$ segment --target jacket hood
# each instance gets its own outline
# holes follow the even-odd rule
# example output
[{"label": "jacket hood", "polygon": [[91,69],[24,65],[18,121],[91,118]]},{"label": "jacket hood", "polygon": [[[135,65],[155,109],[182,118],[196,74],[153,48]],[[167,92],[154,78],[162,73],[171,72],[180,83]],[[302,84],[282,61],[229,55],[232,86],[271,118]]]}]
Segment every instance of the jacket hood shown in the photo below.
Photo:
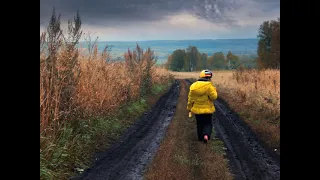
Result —
[{"label": "jacket hood", "polygon": [[210,81],[206,79],[202,78],[200,79],[196,82],[194,83],[190,86],[190,90],[193,94],[198,95],[202,95],[206,93],[208,89],[211,84],[211,81]]}]

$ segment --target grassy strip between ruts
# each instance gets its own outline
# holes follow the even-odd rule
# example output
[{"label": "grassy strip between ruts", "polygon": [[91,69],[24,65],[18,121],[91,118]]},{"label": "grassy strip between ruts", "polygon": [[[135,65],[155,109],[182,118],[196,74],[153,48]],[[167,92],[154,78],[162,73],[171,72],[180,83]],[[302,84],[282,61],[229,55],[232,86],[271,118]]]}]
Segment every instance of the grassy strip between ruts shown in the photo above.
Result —
[{"label": "grassy strip between ruts", "polygon": [[175,179],[191,179],[196,180],[201,179],[225,180],[234,179],[229,169],[227,161],[224,157],[223,142],[216,139],[212,139],[206,145],[198,141],[196,134],[196,125],[194,117],[192,119],[188,118],[188,114],[186,109],[188,86],[184,81],[180,81],[180,94],[175,115],[169,127],[165,138],[159,148],[157,153],[145,175],[145,178],[149,180],[168,179],[168,180]]},{"label": "grassy strip between ruts", "polygon": [[[63,128],[60,129],[58,133],[58,137],[55,142],[51,142],[50,146],[40,152],[40,179],[44,179],[48,180],[55,179],[67,179],[76,173],[80,173],[91,165],[94,153],[105,150],[109,145],[116,141],[121,134],[141,115],[159,99],[168,89],[172,83],[168,85],[154,85],[152,88],[152,94],[146,98],[131,102],[126,105],[121,107],[115,114],[109,117],[104,117],[92,119],[81,120],[66,122]],[[52,153],[50,161],[46,160],[44,157],[48,153]],[[40,139],[43,141],[46,139]]]}]

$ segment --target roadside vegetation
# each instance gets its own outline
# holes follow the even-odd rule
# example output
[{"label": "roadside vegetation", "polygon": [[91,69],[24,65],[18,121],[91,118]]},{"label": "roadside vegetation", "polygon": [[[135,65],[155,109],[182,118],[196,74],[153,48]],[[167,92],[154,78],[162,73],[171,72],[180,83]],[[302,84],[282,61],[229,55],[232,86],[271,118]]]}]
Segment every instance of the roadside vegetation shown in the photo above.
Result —
[{"label": "roadside vegetation", "polygon": [[167,90],[173,79],[166,69],[161,68],[155,65],[157,59],[150,48],[144,51],[137,45],[136,49],[124,53],[124,61],[114,61],[106,49],[99,53],[96,41],[87,41],[88,47],[79,49],[78,44],[81,38],[85,36],[81,29],[81,20],[78,12],[73,21],[69,21],[67,31],[62,31],[60,17],[53,11],[48,27],[40,36],[40,179],[67,179],[76,173],[84,171],[92,162],[94,153],[105,149],[120,136],[123,131],[127,128]]}]

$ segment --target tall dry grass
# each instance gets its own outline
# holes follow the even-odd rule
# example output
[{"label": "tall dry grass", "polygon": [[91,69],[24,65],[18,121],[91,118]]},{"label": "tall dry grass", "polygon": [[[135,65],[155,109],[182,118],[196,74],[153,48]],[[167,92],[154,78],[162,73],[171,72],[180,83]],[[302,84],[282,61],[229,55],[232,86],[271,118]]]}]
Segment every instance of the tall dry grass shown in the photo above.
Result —
[{"label": "tall dry grass", "polygon": [[[75,42],[68,49],[68,42],[62,40],[62,35],[55,36],[56,40],[50,40],[53,38],[43,32],[40,39],[41,49],[40,58],[40,132],[46,131],[48,126],[76,117],[85,117],[95,115],[105,115],[117,109],[119,105],[146,95],[150,92],[152,85],[166,83],[171,77],[167,70],[154,66],[156,62],[156,58],[150,48],[145,52],[137,45],[136,50],[124,53],[125,62],[106,61],[108,54],[99,55],[95,45],[92,55],[84,56],[80,56]],[[49,47],[45,47],[44,44],[49,44]]]},{"label": "tall dry grass", "polygon": [[217,78],[216,84],[220,92],[220,96],[227,100],[232,108],[241,114],[244,119],[263,140],[271,147],[278,150],[280,154],[280,70],[263,70],[259,71],[253,70],[249,71],[236,71],[230,76]]},{"label": "tall dry grass", "polygon": [[[218,95],[220,97],[227,101],[231,108],[237,112],[245,121],[262,139],[268,145],[273,148],[277,149],[277,152],[280,153],[280,70],[239,70],[237,71],[213,71],[214,75],[212,79],[213,84],[217,87]],[[199,78],[199,72],[170,72],[177,78]]]},{"label": "tall dry grass", "polygon": [[[169,78],[169,74],[165,69],[154,67],[155,60],[152,51],[142,52],[138,53],[138,51],[129,51],[124,55],[126,62],[106,62],[104,58],[93,58],[89,61],[87,57],[80,60],[80,66],[81,76],[77,88],[78,92],[75,97],[76,101],[81,112],[85,113],[86,117],[90,115],[108,115],[108,112],[113,112],[121,105],[127,102],[133,101],[150,93],[151,86],[155,84],[162,84],[167,82]],[[141,55],[141,60],[136,58]],[[148,71],[146,66],[150,66]],[[137,46],[137,50],[141,47]]]},{"label": "tall dry grass", "polygon": [[[98,46],[91,42],[88,43],[91,48],[87,48],[88,52],[83,52],[83,48],[78,48],[77,45],[82,35],[80,18],[78,14],[73,21],[69,21],[68,26],[68,31],[64,33],[61,28],[60,17],[53,12],[47,31],[41,34],[40,39],[40,141],[41,173],[42,179],[58,178],[66,178],[64,175],[71,171],[72,165],[76,159],[70,157],[78,155],[72,153],[81,153],[76,151],[77,146],[82,146],[81,141],[86,138],[81,136],[79,132],[84,132],[90,128],[92,119],[110,116],[118,110],[122,106],[146,96],[150,95],[153,86],[163,84],[167,84],[171,78],[170,74],[164,69],[155,66],[156,58],[153,51],[149,48],[145,52],[137,45],[135,50],[124,53],[125,61],[121,62],[111,61],[112,57],[108,53],[105,48],[103,52],[98,52]],[[78,124],[86,119],[86,123],[83,127]],[[63,171],[57,175],[55,169]]]}]

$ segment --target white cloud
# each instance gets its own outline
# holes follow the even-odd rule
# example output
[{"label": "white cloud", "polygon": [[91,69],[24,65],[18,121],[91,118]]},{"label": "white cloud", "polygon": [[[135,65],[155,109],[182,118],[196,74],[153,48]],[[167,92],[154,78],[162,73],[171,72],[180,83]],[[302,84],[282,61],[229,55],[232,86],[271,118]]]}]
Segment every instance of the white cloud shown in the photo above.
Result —
[{"label": "white cloud", "polygon": [[176,15],[172,16],[169,16],[163,20],[159,21],[155,21],[142,23],[125,27],[110,27],[92,26],[84,25],[83,28],[84,32],[95,32],[97,36],[104,40],[114,41],[119,40],[123,41],[128,40],[141,40],[164,39],[195,39],[214,38],[218,38],[219,34],[224,34],[230,31],[229,29],[221,25],[214,24],[208,21],[203,19],[199,19],[189,14],[184,13]]}]

